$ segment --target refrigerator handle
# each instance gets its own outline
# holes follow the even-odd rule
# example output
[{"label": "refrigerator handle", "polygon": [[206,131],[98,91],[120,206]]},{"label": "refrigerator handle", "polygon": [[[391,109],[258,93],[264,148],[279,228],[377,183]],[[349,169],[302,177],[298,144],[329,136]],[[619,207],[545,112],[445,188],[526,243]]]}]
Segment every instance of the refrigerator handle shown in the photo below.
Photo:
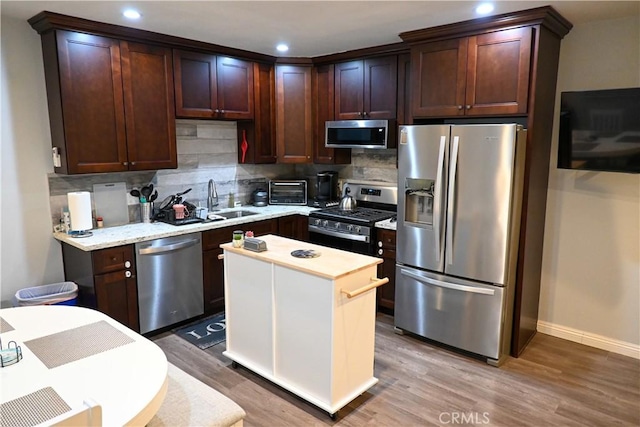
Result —
[{"label": "refrigerator handle", "polygon": [[447,216],[446,245],[446,259],[449,265],[453,263],[453,219],[455,206],[454,202],[455,194],[455,183],[457,166],[458,154],[459,136],[454,136],[451,157],[451,163],[449,173]]},{"label": "refrigerator handle", "polygon": [[437,173],[436,178],[437,186],[434,193],[433,208],[433,225],[435,237],[435,247],[436,259],[439,263],[441,251],[441,242],[442,236],[440,230],[442,213],[440,200],[442,196],[443,186],[443,178],[444,162],[446,142],[447,136],[442,135],[440,139],[440,143],[438,159]]},{"label": "refrigerator handle", "polygon": [[401,274],[423,283],[449,289],[472,293],[491,295],[495,295],[495,290],[485,288],[468,286],[452,283],[442,281],[438,280],[412,273],[406,270],[402,269]]}]

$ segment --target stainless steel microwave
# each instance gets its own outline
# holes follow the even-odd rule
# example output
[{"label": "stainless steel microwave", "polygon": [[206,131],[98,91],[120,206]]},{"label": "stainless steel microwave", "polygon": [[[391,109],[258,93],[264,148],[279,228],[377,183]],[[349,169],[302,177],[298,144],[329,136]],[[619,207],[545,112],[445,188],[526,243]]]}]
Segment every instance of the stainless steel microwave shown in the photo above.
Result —
[{"label": "stainless steel microwave", "polygon": [[276,205],[307,205],[307,180],[271,180],[269,183],[269,204]]},{"label": "stainless steel microwave", "polygon": [[346,120],[344,121],[327,121],[325,125],[325,146],[332,148],[358,148],[381,149],[386,149],[388,145],[389,135],[389,120]]}]

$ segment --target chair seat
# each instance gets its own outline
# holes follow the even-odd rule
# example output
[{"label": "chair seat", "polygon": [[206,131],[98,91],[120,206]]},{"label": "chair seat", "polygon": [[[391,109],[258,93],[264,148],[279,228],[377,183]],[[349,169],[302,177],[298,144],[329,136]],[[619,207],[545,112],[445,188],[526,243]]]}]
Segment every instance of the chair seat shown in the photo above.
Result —
[{"label": "chair seat", "polygon": [[227,427],[232,426],[242,426],[242,421],[246,414],[244,410],[236,403],[219,392],[181,370],[172,364],[168,362],[168,388],[166,397],[158,412],[147,425],[148,427],[205,426]]}]

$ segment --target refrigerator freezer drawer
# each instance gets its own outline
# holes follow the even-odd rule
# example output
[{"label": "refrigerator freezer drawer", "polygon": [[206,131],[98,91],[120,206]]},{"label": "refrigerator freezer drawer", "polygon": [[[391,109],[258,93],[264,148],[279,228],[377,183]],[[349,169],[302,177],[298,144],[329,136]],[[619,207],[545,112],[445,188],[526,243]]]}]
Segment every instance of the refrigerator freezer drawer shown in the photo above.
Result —
[{"label": "refrigerator freezer drawer", "polygon": [[454,279],[403,266],[396,265],[395,327],[464,350],[494,359],[499,359],[501,345],[503,308],[506,288],[473,283]]}]

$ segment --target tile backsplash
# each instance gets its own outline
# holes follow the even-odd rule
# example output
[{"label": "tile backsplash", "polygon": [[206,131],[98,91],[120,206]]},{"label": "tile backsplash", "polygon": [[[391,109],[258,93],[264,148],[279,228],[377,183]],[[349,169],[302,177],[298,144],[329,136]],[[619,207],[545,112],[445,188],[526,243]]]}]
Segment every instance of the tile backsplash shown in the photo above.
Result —
[{"label": "tile backsplash", "polygon": [[[157,204],[168,196],[192,188],[184,198],[195,205],[206,206],[207,191],[209,178],[215,181],[219,198],[220,207],[227,207],[230,194],[234,194],[234,199],[245,204],[250,202],[251,193],[258,187],[266,188],[268,180],[281,177],[303,177],[309,179],[310,198],[315,194],[315,175],[318,171],[329,170],[338,171],[341,179],[353,179],[397,182],[396,160],[397,150],[374,150],[352,149],[352,164],[334,166],[277,164],[261,165],[237,164],[237,130],[235,122],[178,119],[176,124],[178,168],[166,170],[96,174],[72,175],[48,174],[52,220],[53,225],[59,224],[62,212],[67,206],[67,193],[74,191],[93,191],[93,184],[124,182],[128,191],[152,183],[158,191]],[[127,194],[127,200],[130,222],[140,222],[138,199]]]}]

